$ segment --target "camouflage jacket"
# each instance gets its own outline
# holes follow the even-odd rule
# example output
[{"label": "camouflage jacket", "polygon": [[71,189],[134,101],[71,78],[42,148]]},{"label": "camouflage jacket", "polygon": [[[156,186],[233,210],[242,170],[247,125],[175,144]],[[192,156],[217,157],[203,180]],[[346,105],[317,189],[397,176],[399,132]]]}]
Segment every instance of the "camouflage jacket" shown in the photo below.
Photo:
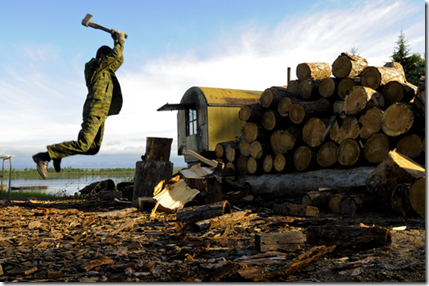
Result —
[{"label": "camouflage jacket", "polygon": [[99,59],[92,58],[89,62],[85,64],[85,79],[88,90],[87,97],[83,109],[83,117],[91,116],[99,116],[101,117],[111,115],[119,114],[122,106],[122,95],[119,83],[115,73],[123,63],[123,50],[124,42],[123,40],[116,43],[111,53]]}]

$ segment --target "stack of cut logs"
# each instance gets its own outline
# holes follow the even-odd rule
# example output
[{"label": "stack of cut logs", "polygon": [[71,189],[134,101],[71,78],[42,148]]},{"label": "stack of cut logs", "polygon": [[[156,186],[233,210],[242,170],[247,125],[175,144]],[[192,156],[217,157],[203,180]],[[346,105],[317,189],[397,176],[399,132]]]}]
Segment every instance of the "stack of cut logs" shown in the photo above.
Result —
[{"label": "stack of cut logs", "polygon": [[407,82],[402,66],[396,62],[388,63],[382,67],[369,66],[367,60],[362,57],[343,53],[332,63],[332,71],[328,63],[300,63],[296,69],[297,80],[291,80],[287,86],[276,86],[268,88],[262,93],[259,103],[241,106],[238,116],[245,124],[237,140],[219,143],[215,150],[215,156],[238,175],[307,171],[325,168],[340,168],[364,166],[374,166],[382,162],[392,149],[424,165],[425,127],[425,119],[424,78],[418,88]]}]

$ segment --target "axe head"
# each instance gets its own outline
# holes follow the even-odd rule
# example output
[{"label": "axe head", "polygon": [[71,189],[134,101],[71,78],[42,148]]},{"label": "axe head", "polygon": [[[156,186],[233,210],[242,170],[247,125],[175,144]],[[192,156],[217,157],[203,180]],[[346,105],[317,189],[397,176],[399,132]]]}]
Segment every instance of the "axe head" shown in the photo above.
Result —
[{"label": "axe head", "polygon": [[86,26],[87,28],[89,24],[90,23],[93,17],[94,16],[88,13],[82,21],[82,25]]}]

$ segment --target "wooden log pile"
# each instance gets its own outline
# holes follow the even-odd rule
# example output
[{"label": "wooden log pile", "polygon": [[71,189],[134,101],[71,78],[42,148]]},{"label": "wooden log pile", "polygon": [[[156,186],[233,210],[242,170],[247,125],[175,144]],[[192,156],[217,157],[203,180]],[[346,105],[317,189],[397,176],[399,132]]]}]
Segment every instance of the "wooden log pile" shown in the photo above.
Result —
[{"label": "wooden log pile", "polygon": [[268,88],[262,93],[259,103],[242,106],[238,115],[244,126],[240,135],[233,141],[219,143],[216,149],[216,157],[225,163],[239,176],[292,173],[333,169],[349,170],[353,168],[370,167],[374,168],[384,160],[390,151],[394,150],[414,160],[419,164],[424,165],[425,120],[424,105],[424,77],[419,88],[407,82],[402,66],[397,63],[387,63],[384,67],[370,66],[363,57],[341,53],[331,66],[327,63],[302,63],[297,66],[296,72],[298,79],[290,81],[289,86],[275,86]]}]

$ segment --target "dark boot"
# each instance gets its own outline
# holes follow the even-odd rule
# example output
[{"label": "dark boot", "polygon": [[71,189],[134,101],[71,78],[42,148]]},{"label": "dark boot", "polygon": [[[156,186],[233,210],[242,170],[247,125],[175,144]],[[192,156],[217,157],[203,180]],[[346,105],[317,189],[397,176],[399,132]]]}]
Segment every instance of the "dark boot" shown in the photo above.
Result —
[{"label": "dark boot", "polygon": [[34,162],[37,164],[37,169],[41,177],[45,180],[47,179],[48,175],[48,164],[51,159],[50,158],[48,152],[42,152],[37,154],[32,157]]},{"label": "dark boot", "polygon": [[53,165],[56,172],[59,173],[61,170],[61,158],[57,159],[53,159]]}]

